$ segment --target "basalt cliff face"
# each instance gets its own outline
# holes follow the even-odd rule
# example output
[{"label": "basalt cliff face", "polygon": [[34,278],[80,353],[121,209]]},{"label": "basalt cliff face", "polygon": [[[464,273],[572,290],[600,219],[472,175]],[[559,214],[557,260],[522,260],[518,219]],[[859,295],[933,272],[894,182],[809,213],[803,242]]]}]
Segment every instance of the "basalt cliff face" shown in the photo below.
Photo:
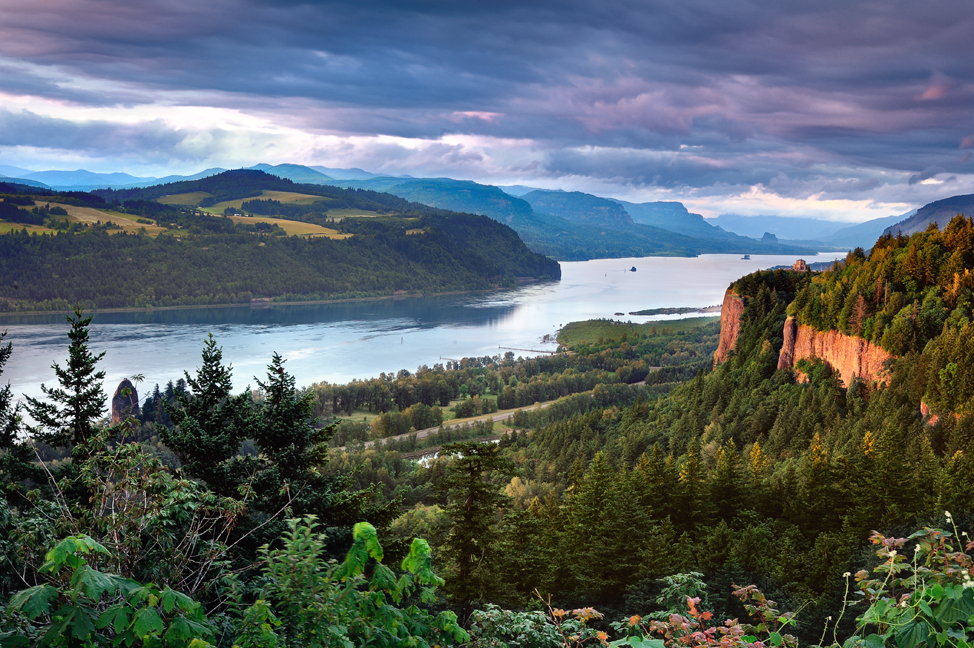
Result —
[{"label": "basalt cliff face", "polygon": [[848,386],[851,382],[853,374],[866,382],[886,380],[883,363],[894,357],[880,347],[861,338],[849,336],[837,331],[819,331],[809,326],[798,324],[792,316],[785,320],[783,335],[784,341],[777,365],[778,369],[791,369],[797,361],[814,357],[820,358],[839,372],[843,385]]},{"label": "basalt cliff face", "polygon": [[721,328],[718,347],[714,357],[714,366],[726,361],[731,351],[735,348],[740,327],[740,318],[745,306],[744,298],[728,289],[725,294],[721,310]]},{"label": "basalt cliff face", "polygon": [[[783,344],[778,361],[777,369],[792,369],[797,361],[816,357],[820,358],[839,372],[843,385],[848,387],[854,375],[865,381],[886,381],[883,363],[894,357],[880,347],[861,338],[849,336],[837,331],[819,331],[809,326],[799,325],[793,317],[787,317],[783,332]],[[745,299],[729,290],[725,294],[721,315],[721,329],[718,348],[714,356],[715,366],[727,360],[731,351],[735,348],[740,328],[740,318],[745,306]]]}]

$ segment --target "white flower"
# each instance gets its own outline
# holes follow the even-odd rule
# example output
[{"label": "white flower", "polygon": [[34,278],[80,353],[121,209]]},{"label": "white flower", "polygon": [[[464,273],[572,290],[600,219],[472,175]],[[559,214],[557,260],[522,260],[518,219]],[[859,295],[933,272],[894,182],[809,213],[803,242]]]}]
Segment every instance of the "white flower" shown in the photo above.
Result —
[{"label": "white flower", "polygon": [[921,550],[920,546],[918,545],[917,544],[914,548],[914,553],[919,553]]},{"label": "white flower", "polygon": [[[844,579],[845,578],[849,578],[851,575],[851,573],[847,571],[843,574]],[[831,619],[831,617],[828,618]]]},{"label": "white flower", "polygon": [[945,511],[945,516],[947,520],[948,521],[952,521],[952,516],[950,512],[949,511]]},{"label": "white flower", "polygon": [[896,550],[890,550],[889,553],[890,556],[893,557],[899,554],[898,553]]}]

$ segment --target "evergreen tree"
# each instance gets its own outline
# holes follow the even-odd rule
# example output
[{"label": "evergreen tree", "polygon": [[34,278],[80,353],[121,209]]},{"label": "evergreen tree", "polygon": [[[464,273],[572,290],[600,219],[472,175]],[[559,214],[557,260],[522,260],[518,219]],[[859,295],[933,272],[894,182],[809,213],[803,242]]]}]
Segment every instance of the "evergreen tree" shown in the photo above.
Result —
[{"label": "evergreen tree", "polygon": [[[14,403],[11,388],[9,382],[0,391],[0,449],[9,449],[16,443],[20,425],[19,410],[19,405]],[[12,344],[0,345],[0,376],[2,376],[4,366],[12,354]],[[7,336],[5,331],[0,334],[0,343]]]},{"label": "evergreen tree", "polygon": [[631,473],[622,473],[611,464],[603,452],[597,452],[577,492],[570,498],[567,508],[569,522],[562,554],[574,571],[573,579],[577,589],[590,595],[619,597],[627,583],[636,577],[642,569],[641,553],[648,535],[644,533],[632,533],[632,529],[648,530],[652,527],[648,517],[632,496],[634,478]]},{"label": "evergreen tree", "polygon": [[106,372],[96,370],[97,363],[106,353],[95,355],[88,349],[90,317],[84,318],[81,308],[76,307],[73,317],[68,315],[67,320],[71,325],[68,334],[70,341],[68,362],[64,369],[56,363],[52,365],[60,386],[51,388],[42,384],[41,389],[48,400],[44,401],[27,397],[27,411],[38,424],[29,428],[34,437],[52,446],[75,446],[75,451],[87,456],[93,451],[87,447],[87,441],[95,434],[97,420],[106,412],[106,396],[101,384]]},{"label": "evergreen tree", "polygon": [[743,505],[745,494],[743,473],[740,456],[734,446],[732,441],[728,441],[725,445],[718,449],[716,457],[716,464],[709,485],[709,500],[715,508],[717,516],[723,521],[731,521]]},{"label": "evergreen tree", "polygon": [[[300,396],[296,393],[294,377],[283,368],[284,360],[275,352],[268,367],[267,382],[256,381],[264,393],[264,402],[254,426],[254,438],[263,453],[273,461],[283,478],[292,479],[304,474],[310,466],[316,440],[319,447],[327,447],[327,438],[317,439],[319,432],[315,426],[312,412],[314,393],[309,391]],[[327,459],[327,449],[322,457]]]},{"label": "evergreen tree", "polygon": [[513,473],[513,465],[499,455],[499,447],[493,443],[460,442],[443,445],[441,455],[454,457],[440,486],[440,491],[448,497],[448,504],[445,510],[450,519],[450,530],[445,542],[444,553],[454,566],[455,574],[448,582],[454,599],[463,606],[475,601],[484,600],[496,585],[492,570],[494,543],[497,536],[496,515],[505,505],[507,497],[486,478],[495,471],[508,476]]},{"label": "evergreen tree", "polygon": [[160,438],[179,458],[186,473],[205,482],[216,492],[224,496],[239,496],[238,487],[243,481],[248,469],[243,462],[231,461],[236,455],[243,440],[252,436],[255,408],[250,393],[232,395],[232,367],[222,365],[222,352],[213,336],[209,334],[202,353],[202,365],[197,371],[195,378],[185,371],[186,381],[191,391],[187,393],[177,388],[173,392],[179,405],[164,404],[174,425],[160,430]]}]

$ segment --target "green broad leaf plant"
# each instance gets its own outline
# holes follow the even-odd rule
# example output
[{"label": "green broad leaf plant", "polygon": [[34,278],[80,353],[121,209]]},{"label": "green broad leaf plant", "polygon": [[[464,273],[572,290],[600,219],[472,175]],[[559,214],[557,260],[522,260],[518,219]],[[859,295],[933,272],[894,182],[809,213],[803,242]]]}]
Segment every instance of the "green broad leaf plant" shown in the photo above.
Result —
[{"label": "green broad leaf plant", "polygon": [[201,605],[188,596],[171,588],[145,584],[94,568],[88,558],[107,557],[110,551],[87,535],[75,535],[64,539],[48,552],[40,571],[47,576],[47,582],[21,591],[12,596],[6,608],[8,620],[18,622],[19,628],[7,630],[0,635],[0,646],[72,647],[117,646],[208,648],[215,633],[203,613]]}]

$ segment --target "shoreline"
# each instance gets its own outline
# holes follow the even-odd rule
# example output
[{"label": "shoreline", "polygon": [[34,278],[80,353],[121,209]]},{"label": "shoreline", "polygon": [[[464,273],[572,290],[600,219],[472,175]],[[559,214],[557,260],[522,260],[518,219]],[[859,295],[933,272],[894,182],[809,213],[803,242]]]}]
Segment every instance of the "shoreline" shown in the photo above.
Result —
[{"label": "shoreline", "polygon": [[[422,297],[435,297],[503,291],[505,288],[497,287],[480,290],[452,291],[436,293],[423,293],[383,295],[370,297],[341,298],[326,300],[292,301],[276,302],[269,299],[256,299],[247,303],[161,306],[153,307],[125,307],[84,310],[86,315],[95,315],[101,313],[149,313],[157,311],[167,311],[201,309],[236,308],[262,309],[275,306],[317,305],[388,300],[401,300]],[[22,316],[57,315],[68,315],[73,314],[74,310],[48,310],[46,311],[0,311],[0,321],[5,317]]]}]

